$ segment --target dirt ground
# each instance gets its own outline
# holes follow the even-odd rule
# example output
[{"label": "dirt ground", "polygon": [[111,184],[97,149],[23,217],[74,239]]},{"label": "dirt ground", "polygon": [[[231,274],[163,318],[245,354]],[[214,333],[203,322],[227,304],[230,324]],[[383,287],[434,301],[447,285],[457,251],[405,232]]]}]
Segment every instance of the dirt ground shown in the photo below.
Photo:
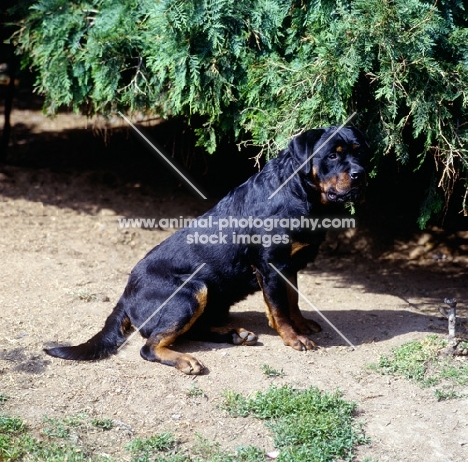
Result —
[{"label": "dirt ground", "polygon": [[[133,438],[171,430],[189,447],[198,433],[228,448],[250,443],[272,451],[273,441],[261,420],[231,418],[219,408],[225,389],[246,393],[266,389],[272,383],[342,391],[344,398],[357,402],[359,416],[371,444],[358,448],[357,460],[448,462],[468,461],[468,398],[437,402],[432,392],[402,379],[377,374],[366,367],[393,347],[432,333],[446,333],[446,323],[437,312],[445,296],[460,299],[460,315],[466,317],[468,232],[457,232],[453,246],[436,241],[433,234],[421,234],[408,243],[396,243],[395,248],[377,259],[367,258],[362,252],[337,249],[332,236],[315,262],[299,275],[299,289],[356,345],[353,351],[306,303],[301,303],[306,316],[321,322],[324,331],[313,338],[321,347],[316,351],[301,353],[284,346],[279,336],[268,327],[260,293],[250,297],[232,308],[232,321],[259,334],[258,346],[242,347],[189,341],[178,345],[179,350],[191,352],[207,366],[208,374],[190,378],[173,368],[143,361],[138,352],[144,341],[137,335],[118,355],[99,362],[82,363],[61,361],[44,355],[41,348],[55,342],[75,344],[86,340],[98,331],[123,291],[130,270],[149,250],[168,236],[172,230],[119,229],[118,217],[163,217],[196,216],[211,205],[180,189],[158,164],[146,165],[136,152],[146,150],[141,145],[127,156],[112,158],[112,145],[88,163],[92,150],[105,150],[102,140],[93,141],[90,127],[80,116],[62,115],[56,120],[46,120],[39,112],[22,109],[14,112],[15,134],[12,161],[0,178],[0,262],[0,393],[10,398],[0,406],[0,412],[20,416],[33,428],[40,428],[44,415],[61,418],[83,412],[92,417],[113,418],[115,427],[104,435],[89,433],[87,444],[101,454],[127,459],[123,446]],[[260,366],[266,364],[284,372],[285,376],[273,379],[264,375]],[[206,396],[188,396],[195,383]]]}]

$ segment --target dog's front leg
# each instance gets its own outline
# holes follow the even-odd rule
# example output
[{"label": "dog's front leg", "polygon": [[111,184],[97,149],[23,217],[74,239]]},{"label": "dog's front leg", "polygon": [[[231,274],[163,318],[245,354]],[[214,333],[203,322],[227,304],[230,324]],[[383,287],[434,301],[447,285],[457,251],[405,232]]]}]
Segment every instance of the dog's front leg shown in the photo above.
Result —
[{"label": "dog's front leg", "polygon": [[305,318],[302,314],[299,307],[298,303],[297,278],[297,273],[295,273],[288,278],[289,282],[286,287],[288,295],[290,317],[297,331],[302,334],[307,334],[317,333],[322,330],[320,325],[316,322],[310,319]]},{"label": "dog's front leg", "polygon": [[316,344],[306,336],[297,331],[291,318],[290,309],[291,294],[288,285],[278,273],[272,269],[262,271],[256,268],[255,273],[263,295],[266,305],[266,311],[270,326],[276,330],[283,340],[284,344],[292,347],[297,350],[310,350],[316,347]]}]

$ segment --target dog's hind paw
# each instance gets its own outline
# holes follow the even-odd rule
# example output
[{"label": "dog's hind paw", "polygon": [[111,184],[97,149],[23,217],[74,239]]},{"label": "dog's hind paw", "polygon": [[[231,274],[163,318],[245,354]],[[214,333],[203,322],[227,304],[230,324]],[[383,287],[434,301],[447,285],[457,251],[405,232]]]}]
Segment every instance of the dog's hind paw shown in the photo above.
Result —
[{"label": "dog's hind paw", "polygon": [[251,346],[256,344],[258,340],[258,336],[254,333],[246,330],[242,328],[237,328],[232,334],[232,338],[233,344],[238,345],[242,345]]}]

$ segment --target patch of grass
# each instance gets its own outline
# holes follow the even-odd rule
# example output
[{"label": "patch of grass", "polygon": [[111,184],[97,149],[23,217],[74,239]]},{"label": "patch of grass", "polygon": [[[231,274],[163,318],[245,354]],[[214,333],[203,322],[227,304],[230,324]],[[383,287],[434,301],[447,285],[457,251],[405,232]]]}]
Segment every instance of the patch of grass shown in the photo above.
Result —
[{"label": "patch of grass", "polygon": [[[272,387],[264,393],[258,393],[251,399],[232,392],[226,394],[226,407],[233,416],[237,417],[249,415],[267,421],[267,426],[273,433],[276,446],[279,450],[278,462],[325,462],[335,460],[352,460],[354,446],[365,441],[353,418],[354,404],[342,400],[339,394],[325,394],[314,388],[300,391],[288,386],[280,388]],[[112,428],[112,420],[103,418],[90,419],[85,413],[64,418],[44,417],[39,439],[34,437],[23,421],[16,417],[0,416],[0,462],[20,461],[63,462],[96,462],[105,458],[97,454],[99,448],[91,448],[86,446],[86,434],[91,430]],[[223,449],[220,444],[197,435],[195,444],[186,449],[182,448],[173,433],[164,432],[147,438],[136,438],[124,447],[128,453],[125,459],[134,462],[265,462],[264,450],[253,446],[241,447],[233,451]]]},{"label": "patch of grass", "polygon": [[354,421],[355,404],[343,400],[339,392],[329,394],[312,387],[305,390],[297,390],[287,385],[280,388],[270,387],[265,393],[259,392],[252,398],[247,398],[235,392],[225,392],[225,409],[229,411],[232,416],[241,417],[250,416],[268,421],[267,426],[273,433],[275,445],[279,450],[278,462],[323,462],[339,459],[352,460],[354,446],[366,441],[359,427]]},{"label": "patch of grass", "polygon": [[230,457],[220,448],[220,444],[207,439],[200,435],[196,433],[196,443],[192,450],[193,454],[198,458],[201,458],[201,460],[207,460],[215,462],[230,462]]},{"label": "patch of grass", "polygon": [[44,442],[37,439],[30,435],[24,422],[17,417],[4,416],[0,416],[0,460],[6,462],[22,460],[28,455],[28,460],[47,462],[56,462],[65,460],[71,462],[82,462],[88,460],[85,454],[81,448],[68,445],[58,445],[49,441]]},{"label": "patch of grass", "polygon": [[206,397],[206,395],[204,391],[199,387],[197,383],[193,382],[192,381],[190,388],[187,392],[187,397],[191,398],[200,397]]},{"label": "patch of grass", "polygon": [[9,398],[9,397],[5,395],[0,393],[0,404],[2,404],[8,400]]},{"label": "patch of grass", "polygon": [[136,459],[132,459],[132,462],[185,462],[189,462],[193,461],[189,457],[182,454],[173,454],[175,455],[165,456],[159,456],[155,459],[142,459],[140,458]]},{"label": "patch of grass", "polygon": [[195,458],[187,459],[193,462],[265,462],[265,454],[261,449],[253,446],[248,446],[237,448],[235,452],[231,453],[222,449],[219,443],[209,440],[198,434],[196,434],[197,442],[191,452]]},{"label": "patch of grass", "polygon": [[285,375],[284,371],[282,369],[279,371],[276,369],[264,363],[261,367],[263,374],[269,377],[273,378],[274,377],[284,377]]},{"label": "patch of grass", "polygon": [[60,419],[44,416],[42,432],[45,438],[40,439],[33,436],[23,421],[17,417],[0,415],[0,461],[5,462],[25,460],[30,461],[53,462],[96,462],[100,460],[108,460],[96,455],[90,455],[86,449],[67,440],[71,434],[71,430],[82,431],[89,429],[90,425],[99,428],[106,429],[113,421],[109,419],[95,419],[90,421],[86,413]]},{"label": "patch of grass", "polygon": [[233,462],[265,462],[265,455],[263,450],[254,446],[245,446],[237,449],[236,452],[235,458]]},{"label": "patch of grass", "polygon": [[109,430],[113,428],[114,424],[112,419],[102,418],[99,418],[91,420],[91,425],[92,425],[97,428],[104,430]]},{"label": "patch of grass", "polygon": [[434,393],[438,401],[442,401],[446,400],[453,399],[461,398],[464,395],[459,394],[452,390],[444,390],[436,389],[435,388]]},{"label": "patch of grass", "polygon": [[43,417],[43,421],[45,425],[43,430],[44,434],[51,438],[67,438],[70,436],[71,430],[86,425],[88,416],[85,414],[77,414],[77,415],[61,419],[53,418],[46,416]]},{"label": "patch of grass", "polygon": [[[167,452],[176,448],[177,441],[173,434],[168,432],[164,432],[147,438],[136,438],[124,447],[133,455],[132,461],[144,462],[152,460],[161,452]],[[158,462],[164,460],[157,458]]]},{"label": "patch of grass", "polygon": [[18,434],[24,431],[25,425],[23,421],[17,417],[13,417],[2,415],[0,415],[0,434]]},{"label": "patch of grass", "polygon": [[96,294],[95,294],[83,289],[84,290],[74,291],[70,291],[69,293],[80,300],[88,303],[97,300],[97,298]]},{"label": "patch of grass", "polygon": [[[431,335],[422,340],[409,342],[391,350],[391,355],[381,355],[377,364],[368,366],[372,369],[382,374],[397,375],[418,383],[421,387],[440,387],[434,390],[437,400],[457,398],[463,396],[452,389],[458,385],[466,385],[468,381],[468,365],[465,360],[461,361],[451,357],[443,357],[439,354],[447,345],[447,341],[435,335]],[[441,385],[445,390],[441,389]]]},{"label": "patch of grass", "polygon": [[26,455],[26,460],[31,460],[45,462],[56,462],[60,461],[75,462],[84,462],[91,461],[91,459],[82,448],[69,444],[59,444],[47,441],[41,441],[29,435],[27,435],[16,442],[16,450],[21,451],[21,458],[5,459],[8,460],[22,460]]}]

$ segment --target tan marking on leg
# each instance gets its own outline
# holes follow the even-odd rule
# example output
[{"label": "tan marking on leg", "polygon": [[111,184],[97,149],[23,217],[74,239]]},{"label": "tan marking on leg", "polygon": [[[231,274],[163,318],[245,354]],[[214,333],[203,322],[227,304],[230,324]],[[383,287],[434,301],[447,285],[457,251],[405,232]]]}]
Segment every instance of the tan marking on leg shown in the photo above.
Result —
[{"label": "tan marking on leg", "polygon": [[300,250],[305,247],[309,246],[309,244],[307,243],[296,242],[292,242],[290,255],[292,256]]},{"label": "tan marking on leg", "polygon": [[152,349],[157,359],[166,364],[173,366],[187,374],[198,375],[204,372],[204,365],[191,355],[180,353],[169,348],[168,347],[173,344],[176,338],[188,331],[203,312],[207,302],[207,289],[205,286],[194,295],[198,302],[198,306],[194,314],[188,323],[181,329],[176,332],[169,333],[156,344],[149,345]]},{"label": "tan marking on leg", "polygon": [[200,307],[204,310],[204,309],[206,306],[208,298],[208,291],[206,286],[204,286],[195,294],[195,298],[196,298],[198,302]]},{"label": "tan marking on leg", "polygon": [[129,334],[133,329],[133,327],[132,325],[129,317],[125,317],[122,322],[120,329],[121,333],[125,336]]},{"label": "tan marking on leg", "polygon": [[297,332],[292,325],[291,320],[277,310],[274,310],[271,308],[274,313],[275,320],[276,324],[276,330],[283,340],[284,344],[293,348],[300,351],[310,350],[316,347],[316,344],[306,336]]},{"label": "tan marking on leg", "polygon": [[260,274],[257,270],[256,275],[261,288],[266,306],[266,312],[269,322],[270,327],[276,330],[283,340],[284,344],[290,346],[299,351],[314,349],[317,345],[307,337],[297,333],[292,325],[292,321],[275,306],[263,289],[263,282]]},{"label": "tan marking on leg", "polygon": [[270,305],[265,294],[263,285],[263,281],[260,273],[259,273],[257,269],[255,273],[256,274],[257,280],[262,292],[266,307],[266,314],[269,322],[269,326],[274,329],[277,330],[275,320],[271,311]]}]

